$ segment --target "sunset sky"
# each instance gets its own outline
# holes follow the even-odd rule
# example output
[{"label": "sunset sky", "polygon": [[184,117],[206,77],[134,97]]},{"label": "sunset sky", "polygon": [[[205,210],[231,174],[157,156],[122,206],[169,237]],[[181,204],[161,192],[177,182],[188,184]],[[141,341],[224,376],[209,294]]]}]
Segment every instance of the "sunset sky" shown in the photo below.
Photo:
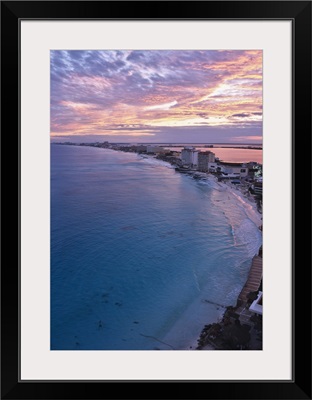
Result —
[{"label": "sunset sky", "polygon": [[202,51],[192,50],[154,51],[131,50],[121,51],[62,51],[52,50],[51,55],[51,139],[57,141],[90,141],[176,143],[262,143],[262,51],[254,50],[243,51],[239,50]]}]

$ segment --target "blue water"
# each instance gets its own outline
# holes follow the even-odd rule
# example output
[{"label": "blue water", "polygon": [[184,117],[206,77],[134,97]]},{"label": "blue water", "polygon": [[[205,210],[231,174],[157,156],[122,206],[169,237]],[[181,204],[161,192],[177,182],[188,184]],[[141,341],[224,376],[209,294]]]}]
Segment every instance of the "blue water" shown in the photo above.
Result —
[{"label": "blue water", "polygon": [[153,159],[147,159],[135,154],[81,146],[51,145],[51,350],[122,350],[187,349],[198,336],[205,324],[214,321],[222,315],[225,306],[235,304],[237,297],[245,282],[253,255],[257,252],[261,242],[261,234],[257,226],[249,217],[248,211],[239,201],[233,207],[233,195],[212,179],[206,182],[200,182],[176,172],[169,164]]}]

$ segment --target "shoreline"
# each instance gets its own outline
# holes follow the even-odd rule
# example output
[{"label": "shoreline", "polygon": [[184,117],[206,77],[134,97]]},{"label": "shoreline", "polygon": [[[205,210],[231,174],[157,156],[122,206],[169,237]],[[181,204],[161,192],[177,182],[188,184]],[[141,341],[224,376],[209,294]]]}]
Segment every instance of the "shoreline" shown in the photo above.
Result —
[{"label": "shoreline", "polygon": [[[256,300],[260,291],[262,297],[262,288],[258,287],[257,291],[250,291],[247,297],[247,301],[243,303],[240,299],[241,294],[249,281],[249,275],[242,290],[237,299],[236,306],[228,306],[220,319],[216,322],[205,325],[199,336],[195,350],[262,350],[262,304],[261,307],[261,314],[250,311],[250,307],[253,301]],[[263,258],[256,255],[253,260],[257,257],[261,259],[261,267]],[[252,270],[253,261],[250,268]],[[262,287],[262,278],[260,285]]]},{"label": "shoreline", "polygon": [[[197,340],[197,345],[194,349],[194,342],[189,350],[241,350],[245,349],[254,350],[258,350],[262,349],[262,314],[261,317],[255,315],[249,316],[252,322],[251,327],[246,324],[241,324],[240,319],[240,313],[249,309],[250,304],[240,304],[239,298],[241,293],[240,291],[235,306],[227,306],[222,315],[218,320],[213,323],[204,326]],[[244,192],[244,188],[239,188],[228,181],[219,182],[215,179],[219,186],[226,188],[237,200],[241,202],[248,216],[258,227],[262,233],[262,215],[259,211],[256,203],[252,196],[247,196]],[[226,346],[223,339],[230,333],[237,336],[237,345],[229,340]],[[247,278],[241,290],[243,290],[248,281],[253,262],[252,260]],[[254,257],[260,254],[262,259],[262,243]],[[252,334],[253,338],[249,332],[249,330]],[[256,340],[260,341],[257,344]]]},{"label": "shoreline", "polygon": [[[230,305],[225,308],[221,316],[214,322],[204,325],[198,337],[191,339],[188,347],[183,349],[191,351],[196,350],[236,350],[243,349],[258,350],[262,349],[262,316],[260,317],[255,315],[250,318],[252,324],[251,328],[244,323],[240,324],[240,317],[237,311],[245,311],[250,304],[245,304],[242,310],[239,310],[239,300],[240,292],[237,298],[235,306]],[[248,217],[258,228],[262,233],[262,213],[260,213],[255,200],[249,193],[245,186],[239,187],[227,181],[219,182],[215,175],[202,173],[206,178],[215,182],[219,187],[223,188],[234,197],[235,201],[239,202],[244,209]],[[230,333],[237,336],[240,343],[236,349],[235,344],[225,345],[222,338],[224,331],[226,336]],[[242,291],[248,281],[249,273],[252,267],[252,260],[251,262],[246,282],[242,285]],[[257,252],[254,256],[257,256],[262,250],[262,243]],[[188,175],[199,174],[196,170]]]},{"label": "shoreline", "polygon": [[[259,333],[262,329],[262,317],[251,316],[252,327],[240,323],[240,318],[236,311],[239,310],[239,298],[240,292],[237,298],[235,306],[230,305],[225,307],[224,311],[218,319],[208,324],[204,325],[201,331],[197,337],[193,337],[188,344],[187,348],[181,349],[190,351],[199,350],[238,350],[243,349],[258,350],[262,349],[262,331],[261,333],[261,340],[259,340]],[[259,212],[256,202],[244,186],[240,187],[229,182],[231,181],[225,181],[219,182],[216,176],[211,174],[201,173],[197,171],[191,171],[187,174],[191,176],[201,175],[206,180],[211,180],[230,194],[234,199],[234,201],[239,202],[244,209],[249,219],[262,231],[262,213]],[[235,344],[225,345],[222,338],[223,333],[228,336],[230,332],[238,337],[239,347],[235,349]],[[164,162],[166,164],[173,165],[164,160],[160,160],[152,156],[140,157],[143,159],[153,159]],[[262,247],[262,243],[255,255],[258,255]],[[249,276],[242,287],[242,291],[245,286]],[[248,275],[252,266],[251,260]],[[248,306],[244,305],[243,311]],[[251,340],[246,340],[246,338],[251,338]],[[252,343],[249,349],[249,343]]]},{"label": "shoreline", "polygon": [[262,225],[262,215],[257,208],[257,205],[254,199],[251,195],[249,196],[244,193],[245,188],[240,188],[233,184],[232,184],[228,181],[227,181],[220,182],[216,182],[221,186],[226,187],[231,193],[233,195],[240,201],[245,209],[247,209],[248,215],[258,227]]},{"label": "shoreline", "polygon": [[[262,317],[254,316],[250,317],[251,325],[240,324],[240,316],[236,311],[245,311],[249,304],[245,304],[242,310],[239,309],[239,292],[235,306],[230,305],[225,307],[224,312],[213,322],[204,325],[198,336],[191,338],[187,348],[181,349],[190,351],[199,350],[241,350],[245,349],[256,350],[262,349]],[[188,171],[187,175],[191,176],[195,179],[200,180],[208,180],[212,181],[221,188],[228,192],[233,198],[235,202],[239,202],[244,209],[248,217],[258,228],[262,233],[262,213],[260,213],[255,200],[253,196],[248,192],[247,187],[243,185],[239,187],[226,180],[219,182],[217,176],[208,173],[204,173],[194,170]],[[162,159],[160,159],[152,155],[147,155],[143,156],[137,153],[142,160],[154,160],[160,162],[165,167],[169,165],[174,168],[174,164]],[[232,343],[230,338],[227,344],[224,343],[224,335],[238,338],[238,344]],[[262,250],[262,243],[257,252],[254,257]],[[252,260],[247,274],[249,275],[252,265]],[[248,280],[248,275],[246,281],[242,287],[242,291]]]}]

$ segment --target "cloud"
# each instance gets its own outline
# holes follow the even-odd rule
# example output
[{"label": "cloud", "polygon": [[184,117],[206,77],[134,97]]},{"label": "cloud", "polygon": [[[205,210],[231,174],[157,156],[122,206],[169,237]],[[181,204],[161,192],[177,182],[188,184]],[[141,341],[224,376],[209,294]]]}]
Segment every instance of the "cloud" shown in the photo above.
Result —
[{"label": "cloud", "polygon": [[263,142],[262,141],[262,135],[248,135],[244,136],[236,136],[231,139],[234,141],[239,142],[243,140],[251,141],[255,141],[259,143]]},{"label": "cloud", "polygon": [[252,114],[248,113],[239,113],[241,114],[237,113],[239,114],[233,114],[232,117],[245,118],[250,116]]},{"label": "cloud", "polygon": [[178,103],[175,99],[173,102],[161,104],[146,107],[145,110],[168,110],[172,107],[178,104]]},{"label": "cloud", "polygon": [[133,131],[131,127],[141,127],[153,129],[157,127],[209,126],[230,127],[262,127],[261,119],[262,113],[258,111],[262,106],[262,51],[196,51],[174,51],[112,50],[106,51],[52,50],[51,58],[51,132],[61,132],[69,134],[93,134],[98,135],[101,130],[110,128],[114,133],[119,125],[130,135]]},{"label": "cloud", "polygon": [[67,141],[80,142],[87,141],[91,142],[100,141],[123,142],[140,142],[163,143],[184,143],[189,142],[191,137],[193,143],[249,143],[253,144],[262,142],[261,128],[253,128],[245,131],[238,127],[230,127],[188,126],[186,127],[165,127],[151,128],[146,132],[142,126],[142,129],[138,128],[133,134],[129,135],[127,129],[119,132],[108,129],[102,134],[99,130],[96,135],[87,133],[82,134],[78,132],[73,135],[67,135],[61,132],[57,135],[52,135],[52,140],[57,141]]}]

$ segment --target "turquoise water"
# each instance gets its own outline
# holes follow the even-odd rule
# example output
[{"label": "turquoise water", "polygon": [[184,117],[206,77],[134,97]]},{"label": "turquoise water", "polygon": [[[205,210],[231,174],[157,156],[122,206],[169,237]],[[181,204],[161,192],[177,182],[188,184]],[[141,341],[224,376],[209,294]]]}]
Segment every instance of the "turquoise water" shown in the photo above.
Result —
[{"label": "turquoise water", "polygon": [[216,320],[225,309],[221,306],[234,305],[247,276],[252,258],[261,244],[261,234],[241,202],[234,202],[231,193],[212,179],[205,182],[199,182],[190,177],[177,173],[170,165],[154,159],[141,158],[139,155],[89,147],[51,145],[51,350],[123,350],[188,349],[205,324]]}]

